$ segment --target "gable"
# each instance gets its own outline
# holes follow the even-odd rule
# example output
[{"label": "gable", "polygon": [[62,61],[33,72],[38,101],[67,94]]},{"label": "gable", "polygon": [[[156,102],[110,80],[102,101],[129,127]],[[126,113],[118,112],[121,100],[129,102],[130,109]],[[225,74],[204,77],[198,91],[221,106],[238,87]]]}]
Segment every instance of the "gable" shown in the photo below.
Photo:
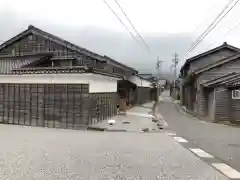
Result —
[{"label": "gable", "polygon": [[212,53],[204,56],[190,63],[190,72],[193,72],[210,64],[216,63],[217,62],[223,59],[233,55],[237,52],[231,49],[225,48],[221,48],[223,49],[219,49],[219,50]]},{"label": "gable", "polygon": [[[37,36],[37,37],[41,37],[48,40],[52,43],[54,43],[61,46],[65,50],[69,52],[79,53],[77,54],[82,55],[83,55],[87,57],[91,57],[93,59],[100,61],[105,61],[102,59],[104,59],[103,57],[84,48],[82,48],[78,46],[60,38],[56,36],[41,30],[31,25],[30,25],[27,30],[26,30],[12,38],[7,41],[1,45],[0,46],[0,51],[5,48],[8,47],[26,36],[30,34],[33,34]],[[39,48],[41,48],[40,46]]]},{"label": "gable", "polygon": [[223,45],[202,53],[191,58],[187,59],[183,66],[182,65],[180,72],[182,77],[188,75],[196,70],[204,67],[208,65],[219,61],[220,60],[233,55],[240,52],[240,49],[236,47],[230,45],[225,42],[224,41]]},{"label": "gable", "polygon": [[199,83],[204,83],[204,82],[212,80],[229,74],[230,73],[240,73],[240,57],[239,57],[232,60],[220,65],[208,70],[209,71],[202,72],[202,73],[198,75]]},{"label": "gable", "polygon": [[22,55],[27,55],[31,53],[44,52],[57,52],[55,53],[61,55],[68,54],[73,54],[73,51],[69,50],[69,49],[50,40],[45,38],[38,35],[32,34],[34,33],[30,33],[26,35],[8,45],[0,49],[0,56],[9,55],[15,56]]}]

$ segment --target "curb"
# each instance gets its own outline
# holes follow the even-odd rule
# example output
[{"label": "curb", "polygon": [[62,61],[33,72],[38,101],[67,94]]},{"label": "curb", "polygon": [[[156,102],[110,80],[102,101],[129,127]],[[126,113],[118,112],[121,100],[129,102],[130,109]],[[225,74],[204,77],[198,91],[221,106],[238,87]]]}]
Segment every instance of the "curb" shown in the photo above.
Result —
[{"label": "curb", "polygon": [[147,133],[156,132],[160,131],[156,129],[152,130],[154,129],[149,130],[149,129],[146,131],[141,130],[139,131],[132,130],[120,129],[115,129],[101,128],[94,127],[90,127],[88,128],[87,129],[87,130],[92,131],[108,132],[130,132],[143,133]]},{"label": "curb", "polygon": [[100,131],[104,132],[102,131],[109,132],[127,132],[127,130],[125,129],[112,129],[97,127],[88,127],[87,130],[92,131]]},{"label": "curb", "polygon": [[106,129],[107,128],[94,127],[87,127],[87,130],[96,131],[105,131]]}]

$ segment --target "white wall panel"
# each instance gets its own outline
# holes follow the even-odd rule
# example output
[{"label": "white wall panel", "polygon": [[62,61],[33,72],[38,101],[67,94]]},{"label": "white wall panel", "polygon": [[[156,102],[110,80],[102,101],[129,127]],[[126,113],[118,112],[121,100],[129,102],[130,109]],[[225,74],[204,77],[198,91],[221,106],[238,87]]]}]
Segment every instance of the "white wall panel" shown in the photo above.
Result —
[{"label": "white wall panel", "polygon": [[89,84],[89,91],[94,93],[95,92],[117,92],[117,81],[118,79],[116,78],[100,75],[88,73],[84,73],[86,74],[37,74],[17,75],[0,75],[0,83],[17,83],[24,84],[22,83],[31,84]]},{"label": "white wall panel", "polygon": [[152,87],[152,86],[151,82],[141,78],[137,76],[132,76],[128,78],[129,81],[135,84],[139,87]]}]

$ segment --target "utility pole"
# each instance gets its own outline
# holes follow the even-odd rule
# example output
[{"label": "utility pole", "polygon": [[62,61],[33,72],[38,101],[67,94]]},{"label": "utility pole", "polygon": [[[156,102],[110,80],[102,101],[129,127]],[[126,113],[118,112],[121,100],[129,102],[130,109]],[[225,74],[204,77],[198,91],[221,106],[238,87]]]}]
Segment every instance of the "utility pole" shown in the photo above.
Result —
[{"label": "utility pole", "polygon": [[173,69],[174,73],[173,71],[174,75],[173,92],[174,97],[176,98],[176,86],[177,72],[177,66],[179,62],[179,58],[177,53],[175,52],[173,56],[172,63]]},{"label": "utility pole", "polygon": [[159,83],[160,75],[161,65],[163,61],[161,61],[160,62],[159,57],[158,55],[156,65],[157,73],[156,84],[157,92],[157,96],[156,100],[158,103],[159,99],[160,93]]}]

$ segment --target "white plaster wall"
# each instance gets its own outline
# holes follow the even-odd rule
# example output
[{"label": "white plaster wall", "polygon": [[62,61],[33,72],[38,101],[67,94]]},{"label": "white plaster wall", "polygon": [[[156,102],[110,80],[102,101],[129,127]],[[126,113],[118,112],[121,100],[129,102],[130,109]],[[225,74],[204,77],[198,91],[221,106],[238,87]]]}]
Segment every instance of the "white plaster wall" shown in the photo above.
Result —
[{"label": "white plaster wall", "polygon": [[89,84],[89,92],[91,93],[104,92],[117,92],[117,80],[120,80],[119,79],[111,77],[100,75],[90,73],[87,73],[83,74],[36,74],[16,75],[0,75],[0,83],[18,83],[25,84],[23,83],[30,84]]},{"label": "white plaster wall", "polygon": [[135,84],[139,87],[141,87],[141,79],[139,77],[135,76],[130,76],[128,79],[129,81]]},{"label": "white plaster wall", "polygon": [[146,80],[142,79],[142,87],[152,87],[151,82]]},{"label": "white plaster wall", "polygon": [[166,80],[159,80],[159,84],[160,86],[164,86],[166,84]]},{"label": "white plaster wall", "polygon": [[135,84],[139,87],[152,87],[151,82],[144,79],[139,78],[141,77],[136,76],[132,76],[128,78],[129,81]]}]

